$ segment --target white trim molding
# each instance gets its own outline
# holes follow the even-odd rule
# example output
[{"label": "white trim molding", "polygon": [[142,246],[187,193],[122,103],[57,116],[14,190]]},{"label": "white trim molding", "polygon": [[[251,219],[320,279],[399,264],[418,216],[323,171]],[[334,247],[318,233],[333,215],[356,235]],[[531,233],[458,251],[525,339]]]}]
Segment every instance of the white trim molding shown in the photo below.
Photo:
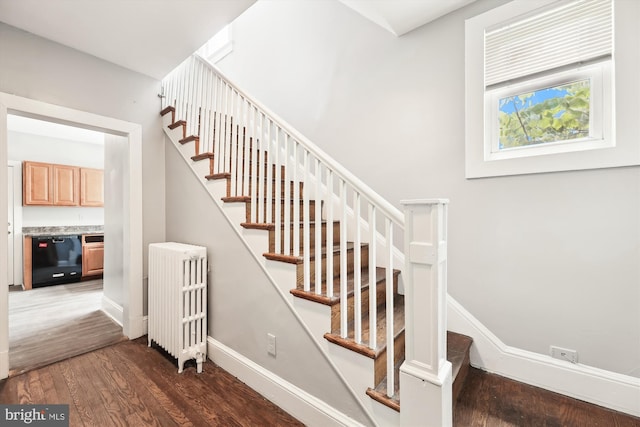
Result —
[{"label": "white trim molding", "polygon": [[579,364],[559,360],[540,354],[508,346],[492,333],[449,295],[448,302],[448,329],[472,337],[474,341],[471,350],[471,362],[472,366],[521,382],[542,388],[591,403],[636,416],[640,416],[640,379],[634,377]]},{"label": "white trim molding", "polygon": [[[86,112],[6,93],[0,92],[0,163],[7,164],[7,114],[14,114],[82,127],[125,136],[128,140],[128,167],[125,171],[127,186],[126,207],[123,211],[124,221],[124,235],[122,260],[124,273],[123,294],[123,333],[131,339],[144,335],[143,306],[143,277],[142,194],[142,125],[92,113]],[[0,342],[0,378],[8,377],[8,291],[6,275],[0,278],[0,314]],[[7,238],[0,234],[0,270],[6,271],[7,253]],[[7,209],[7,199],[0,199],[0,221],[6,221]],[[0,178],[0,188],[5,188],[7,184],[6,178],[3,174]]]},{"label": "white trim molding", "polygon": [[102,311],[106,313],[110,317],[118,324],[121,326],[123,325],[123,307],[105,295],[103,295],[101,303]]},{"label": "white trim molding", "polygon": [[264,396],[287,412],[307,425],[336,426],[349,426],[358,427],[363,425],[303,390],[271,372],[216,340],[208,335],[207,344],[207,355],[216,364],[239,379],[253,389]]}]

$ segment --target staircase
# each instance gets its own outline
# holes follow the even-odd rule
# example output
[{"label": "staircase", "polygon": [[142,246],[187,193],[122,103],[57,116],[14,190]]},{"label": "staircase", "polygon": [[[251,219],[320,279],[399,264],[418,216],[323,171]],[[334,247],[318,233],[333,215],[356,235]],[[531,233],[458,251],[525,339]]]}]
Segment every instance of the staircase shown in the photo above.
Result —
[{"label": "staircase", "polygon": [[[181,99],[176,88],[187,86],[180,76],[167,85],[162,111],[167,133],[174,141],[192,151],[192,166],[206,171],[202,177],[208,181],[223,183],[221,199],[225,204],[244,204],[244,221],[240,223],[241,228],[261,230],[268,235],[268,246],[261,250],[266,259],[295,266],[295,281],[285,285],[293,297],[325,306],[329,313],[323,338],[330,343],[352,351],[357,364],[371,364],[370,387],[360,390],[374,401],[400,414],[400,368],[405,361],[405,298],[402,259],[395,245],[394,229],[402,230],[402,221],[393,210],[361,190],[362,184],[337,167],[326,166],[323,153],[314,152],[298,141],[302,138],[284,131],[242,94],[197,57],[180,66],[200,83],[213,80],[206,71],[215,72],[215,82],[210,95],[193,91]],[[468,371],[470,338],[449,331],[446,335],[446,356],[453,366],[452,403],[456,400]],[[400,425],[400,416],[391,424]]]}]

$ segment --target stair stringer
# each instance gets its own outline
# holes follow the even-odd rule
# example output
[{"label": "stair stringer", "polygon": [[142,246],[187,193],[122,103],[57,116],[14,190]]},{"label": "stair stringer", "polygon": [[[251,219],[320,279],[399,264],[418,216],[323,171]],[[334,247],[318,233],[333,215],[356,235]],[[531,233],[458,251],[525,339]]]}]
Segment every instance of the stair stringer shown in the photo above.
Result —
[{"label": "stair stringer", "polygon": [[[294,286],[288,285],[278,285],[292,272],[287,272],[287,268],[274,269],[272,263],[264,258],[262,254],[267,245],[263,246],[257,251],[253,248],[261,243],[257,232],[260,231],[265,237],[264,242],[268,242],[268,231],[258,230],[248,230],[239,225],[245,220],[244,214],[240,217],[239,211],[245,209],[231,209],[225,208],[225,203],[221,200],[226,194],[226,182],[224,188],[215,181],[210,181],[199,174],[194,166],[198,163],[191,160],[193,149],[189,150],[190,143],[184,144],[179,143],[181,131],[167,129],[168,121],[166,116],[163,120],[164,128],[169,140],[189,167],[196,178],[202,185],[223,214],[231,227],[235,230],[237,235],[262,268],[269,281],[289,308],[294,316],[308,335],[349,392],[355,399],[372,424],[378,426],[385,426],[390,424],[380,422],[374,414],[372,407],[374,402],[365,394],[366,388],[356,390],[328,351],[329,344],[322,335],[313,332],[307,325],[301,313],[293,304],[293,296],[287,291]],[[295,265],[289,265],[293,270],[293,277],[295,277]],[[326,325],[330,325],[330,313],[326,320]],[[373,368],[368,373],[368,377],[373,377]],[[361,425],[354,420],[353,425]],[[286,293],[282,286],[287,286]],[[277,282],[274,276],[279,277]],[[296,283],[293,279],[290,283]]]}]

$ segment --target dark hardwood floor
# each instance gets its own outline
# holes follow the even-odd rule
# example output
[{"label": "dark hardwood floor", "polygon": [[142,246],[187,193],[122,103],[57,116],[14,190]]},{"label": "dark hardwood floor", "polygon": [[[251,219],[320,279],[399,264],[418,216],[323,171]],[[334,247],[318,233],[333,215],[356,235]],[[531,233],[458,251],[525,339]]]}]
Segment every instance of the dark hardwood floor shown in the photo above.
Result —
[{"label": "dark hardwood floor", "polygon": [[510,426],[527,427],[640,427],[640,419],[545,390],[471,368],[454,409],[454,427],[506,427]]},{"label": "dark hardwood floor", "polygon": [[4,380],[0,382],[0,402],[4,404],[69,404],[70,426],[132,426],[301,426],[299,422],[228,373],[209,361],[205,363],[202,374],[196,374],[195,364],[189,365],[182,374],[177,374],[177,363],[160,350],[148,347],[146,337],[137,340],[123,342],[59,362]]},{"label": "dark hardwood floor", "polygon": [[[196,374],[195,363],[188,363],[183,373],[178,375],[176,361],[160,349],[147,347],[146,337],[131,341],[126,341],[37,369],[0,381],[0,404],[69,403],[70,425],[74,426],[204,426],[301,426],[299,422],[228,373],[209,361],[204,364],[203,374]],[[640,427],[640,419],[576,400],[471,368],[466,382],[454,408],[454,427],[491,427]]]}]

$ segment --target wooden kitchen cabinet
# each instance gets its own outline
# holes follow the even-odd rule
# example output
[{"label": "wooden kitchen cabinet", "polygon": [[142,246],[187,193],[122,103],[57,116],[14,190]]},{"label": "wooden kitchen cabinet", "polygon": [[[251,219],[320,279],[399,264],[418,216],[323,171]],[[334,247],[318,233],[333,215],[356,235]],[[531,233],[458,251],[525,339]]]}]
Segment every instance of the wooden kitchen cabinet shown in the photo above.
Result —
[{"label": "wooden kitchen cabinet", "polygon": [[72,166],[37,162],[25,161],[23,165],[23,205],[62,206],[75,206],[98,207],[104,206],[104,170]]},{"label": "wooden kitchen cabinet", "polygon": [[23,162],[23,205],[53,205],[53,169],[52,165],[48,163],[28,162]]},{"label": "wooden kitchen cabinet", "polygon": [[80,176],[78,167],[45,163],[25,161],[23,164],[23,205],[70,206],[77,206],[79,203],[79,180]]},{"label": "wooden kitchen cabinet", "polygon": [[80,206],[96,207],[100,207],[104,206],[104,173],[102,169],[80,168]]},{"label": "wooden kitchen cabinet", "polygon": [[77,206],[79,203],[79,188],[80,168],[73,166],[71,166],[52,164],[53,176],[53,206]]},{"label": "wooden kitchen cabinet", "polygon": [[104,248],[103,235],[82,235],[82,276],[84,277],[89,276],[102,275],[104,267]]}]

